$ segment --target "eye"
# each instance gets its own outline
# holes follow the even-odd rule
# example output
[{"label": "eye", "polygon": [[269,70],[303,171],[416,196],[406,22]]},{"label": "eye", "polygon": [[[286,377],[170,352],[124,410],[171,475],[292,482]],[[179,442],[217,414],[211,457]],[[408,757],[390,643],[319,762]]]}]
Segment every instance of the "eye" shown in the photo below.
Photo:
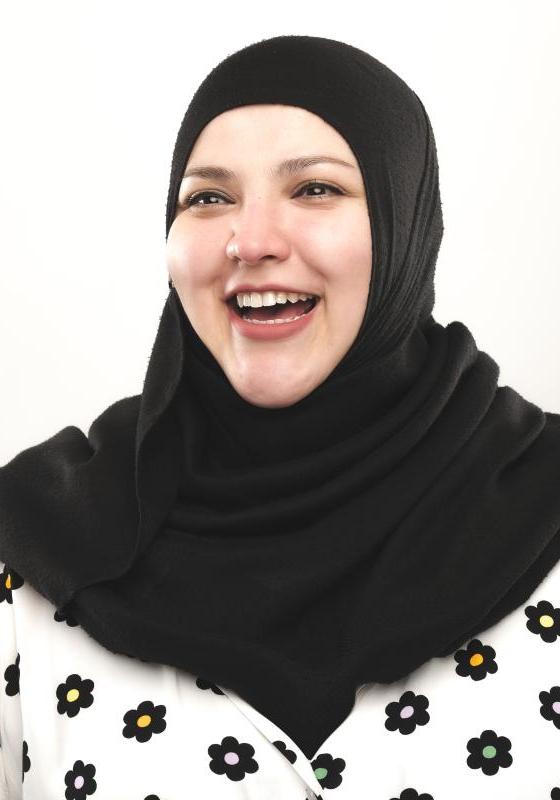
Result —
[{"label": "eye", "polygon": [[[187,196],[181,204],[187,208],[194,206],[205,207],[212,205],[219,205],[218,199],[227,199],[222,195],[212,191],[201,191]],[[298,189],[294,196],[300,196],[305,190],[322,188],[339,195],[343,195],[343,191],[332,185],[314,180],[308,182]],[[320,194],[315,191],[311,195],[307,195],[305,199],[320,199],[318,200],[328,199],[329,195],[325,194]],[[210,203],[201,202],[205,198],[211,198]]]},{"label": "eye", "polygon": [[[295,196],[299,196],[301,192],[302,192],[308,189],[325,188],[339,195],[344,194],[341,190],[336,187],[329,184],[317,181],[310,181],[303,185],[298,191]],[[328,195],[323,194],[319,194],[315,192],[311,195],[307,195],[307,197],[311,197],[319,199],[328,199]]]},{"label": "eye", "polygon": [[183,205],[188,208],[196,204],[200,207],[208,205],[217,205],[217,202],[213,201],[209,204],[197,202],[202,198],[206,197],[215,198],[220,198],[224,199],[223,196],[214,192],[206,191],[201,192],[195,193],[186,197],[182,204]]}]

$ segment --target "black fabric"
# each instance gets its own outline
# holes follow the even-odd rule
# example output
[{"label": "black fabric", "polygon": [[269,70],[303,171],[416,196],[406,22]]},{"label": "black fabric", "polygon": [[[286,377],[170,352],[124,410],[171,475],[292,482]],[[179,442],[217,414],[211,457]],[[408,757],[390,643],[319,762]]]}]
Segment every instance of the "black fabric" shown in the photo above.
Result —
[{"label": "black fabric", "polygon": [[69,611],[92,637],[112,651],[188,670],[237,693],[283,729],[310,759],[352,710],[357,686],[373,681],[387,683],[402,678],[431,658],[448,655],[470,636],[482,632],[526,600],[560,556],[560,415],[543,411],[508,386],[498,386],[499,365],[477,347],[470,330],[459,320],[444,327],[433,319],[435,265],[443,231],[436,148],[430,123],[420,99],[399,77],[372,56],[348,44],[319,37],[280,36],[252,44],[222,61],[200,85],[182,120],[173,156],[167,205],[167,233],[173,220],[180,179],[197,135],[214,116],[230,108],[253,103],[280,103],[303,107],[322,117],[344,136],[358,159],[366,187],[373,247],[373,269],[367,308],[356,342],[326,380],[305,398],[285,408],[257,408],[240,397],[193,329],[172,287],[165,302],[141,394],[116,401],[93,422],[87,435],[70,425],[45,441],[21,452],[0,470],[0,558],[57,606]]}]

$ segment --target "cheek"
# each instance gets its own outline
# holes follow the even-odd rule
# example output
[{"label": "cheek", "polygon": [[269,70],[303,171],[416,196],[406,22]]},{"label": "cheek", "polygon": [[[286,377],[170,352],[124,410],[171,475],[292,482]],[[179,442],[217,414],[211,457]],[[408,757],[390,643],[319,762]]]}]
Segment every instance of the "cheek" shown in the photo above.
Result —
[{"label": "cheek", "polygon": [[166,262],[168,270],[175,284],[194,287],[208,285],[215,278],[212,263],[218,265],[219,261],[215,248],[211,245],[206,237],[184,236],[176,235],[172,236],[172,230],[170,230],[166,246]]},{"label": "cheek", "polygon": [[353,340],[362,322],[366,307],[372,272],[372,242],[368,213],[361,215],[350,215],[344,223],[337,224],[330,232],[324,231],[321,246],[321,266],[328,303],[328,314],[329,324],[341,341],[348,342]]},{"label": "cheek", "polygon": [[343,269],[338,271],[341,279],[344,283],[343,291],[351,296],[353,305],[357,310],[363,310],[366,305],[372,273],[372,262],[373,258],[372,241],[369,218],[366,213],[349,220],[344,228],[345,232],[344,241],[341,239],[338,253]]},{"label": "cheek", "polygon": [[371,235],[369,217],[366,209],[352,205],[348,205],[337,214],[319,214],[313,219],[306,219],[304,224],[299,224],[294,228],[297,232],[299,245],[303,252],[314,255],[318,262],[328,265],[334,262],[340,263],[346,260],[350,260],[371,266]]},{"label": "cheek", "polygon": [[339,219],[315,223],[301,227],[300,251],[304,259],[315,269],[322,274],[326,291],[335,292],[357,304],[364,293],[363,304],[366,303],[372,268],[372,248],[369,218],[366,214],[352,214],[345,215]]}]

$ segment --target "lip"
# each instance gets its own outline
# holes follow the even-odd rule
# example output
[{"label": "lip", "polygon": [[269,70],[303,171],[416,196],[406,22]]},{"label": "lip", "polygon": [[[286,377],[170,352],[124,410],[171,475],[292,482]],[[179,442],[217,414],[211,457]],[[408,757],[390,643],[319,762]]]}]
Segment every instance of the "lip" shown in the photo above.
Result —
[{"label": "lip", "polygon": [[294,321],[274,324],[259,324],[248,322],[237,314],[230,304],[226,303],[227,308],[231,322],[240,333],[249,338],[257,340],[275,340],[284,339],[300,332],[309,325],[321,301],[320,297],[311,310]]}]

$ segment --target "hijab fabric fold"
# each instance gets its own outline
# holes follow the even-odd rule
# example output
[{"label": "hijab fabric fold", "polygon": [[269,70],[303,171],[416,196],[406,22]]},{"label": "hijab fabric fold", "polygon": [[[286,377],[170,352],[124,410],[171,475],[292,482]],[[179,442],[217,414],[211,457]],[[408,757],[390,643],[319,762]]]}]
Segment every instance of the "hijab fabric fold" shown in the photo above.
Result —
[{"label": "hijab fabric fold", "polygon": [[350,145],[362,170],[371,224],[373,264],[366,311],[356,341],[326,380],[297,404],[276,409],[253,406],[238,395],[186,316],[174,287],[170,289],[160,319],[141,394],[114,402],[93,421],[87,435],[74,425],[23,451],[0,469],[0,556],[9,571],[18,573],[59,608],[71,613],[90,635],[111,651],[184,669],[235,692],[279,726],[310,759],[352,710],[357,687],[369,682],[390,683],[405,677],[429,659],[445,656],[510,613],[529,597],[560,556],[560,415],[544,411],[508,386],[498,386],[499,368],[461,321],[442,326],[433,317],[435,266],[443,232],[436,148],[430,121],[418,96],[401,78],[369,54],[344,42],[313,36],[276,36],[250,45],[224,59],[205,78],[187,108],[175,143],[167,202],[166,233],[173,223],[180,181],[192,147],[206,123],[227,109],[254,103],[279,103],[304,107],[336,128]]}]

